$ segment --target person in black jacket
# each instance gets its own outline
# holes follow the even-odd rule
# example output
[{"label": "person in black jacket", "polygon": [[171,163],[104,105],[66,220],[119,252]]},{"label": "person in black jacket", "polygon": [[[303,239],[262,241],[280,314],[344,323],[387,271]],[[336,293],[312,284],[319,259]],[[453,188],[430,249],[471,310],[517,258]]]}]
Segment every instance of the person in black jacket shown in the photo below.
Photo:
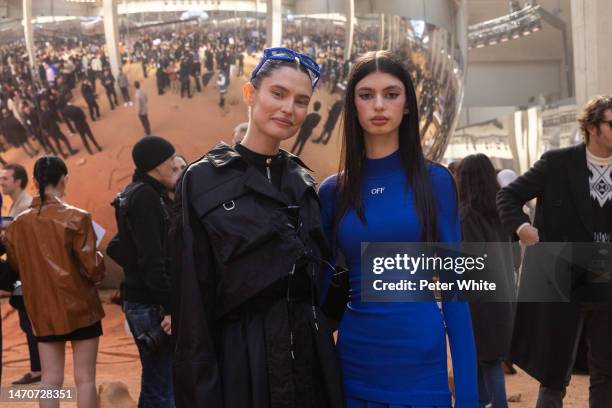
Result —
[{"label": "person in black jacket", "polygon": [[168,211],[164,199],[168,190],[174,188],[178,167],[174,160],[175,151],[173,146],[165,139],[155,136],[146,136],[136,143],[131,153],[136,167],[132,183],[119,195],[115,202],[122,265],[125,278],[121,285],[124,312],[138,349],[142,366],[141,392],[138,406],[150,408],[174,408],[171,369],[172,351],[169,336],[171,332],[171,306],[168,253],[168,230],[169,226]]},{"label": "person in black jacket", "polygon": [[[590,378],[589,403],[591,408],[612,407],[612,310],[609,285],[605,280],[586,285],[597,270],[592,268],[600,264],[609,267],[609,260],[601,259],[601,249],[609,253],[612,239],[612,96],[599,96],[588,102],[581,113],[579,121],[586,143],[546,152],[528,171],[500,191],[497,196],[497,204],[502,222],[508,233],[516,234],[525,245],[532,245],[542,241],[548,244],[541,251],[539,245],[529,246],[525,253],[518,294],[520,299],[532,300],[532,296],[523,296],[524,291],[539,296],[538,303],[520,302],[517,306],[511,351],[514,362],[541,383],[536,408],[554,408],[561,407],[577,356],[578,345],[583,334],[588,345],[588,362]],[[524,204],[535,198],[537,203],[533,225],[522,209]],[[542,302],[543,290],[552,288],[559,292],[550,302]],[[556,257],[545,256],[558,248],[573,250]],[[593,299],[601,285],[609,291],[604,298]],[[585,272],[581,257],[586,257],[592,266]]]},{"label": "person in black jacket", "polygon": [[30,144],[26,130],[23,126],[13,115],[8,109],[4,108],[2,111],[2,117],[0,120],[0,133],[3,134],[6,141],[15,147],[22,147],[28,156],[33,157],[39,152]]},{"label": "person in black jacket", "polygon": [[81,137],[83,143],[89,154],[94,154],[90,147],[87,139],[89,138],[95,147],[101,152],[102,149],[94,137],[90,127],[87,122],[85,114],[81,108],[70,103],[68,103],[63,111],[63,115],[67,123],[72,124]]},{"label": "person in black jacket", "polygon": [[201,62],[197,58],[196,56],[193,62],[191,74],[194,78],[196,90],[199,93],[201,93],[201,84],[200,80],[201,72]]},{"label": "person in black jacket", "polygon": [[189,98],[191,98],[190,77],[192,70],[192,66],[190,60],[184,57],[181,61],[179,73],[181,88],[180,94],[183,99],[185,92]]},{"label": "person in black jacket", "polygon": [[163,95],[164,93],[166,79],[166,75],[162,66],[159,62],[157,65],[156,74],[156,83],[158,91],[158,95]]},{"label": "person in black jacket", "polygon": [[22,113],[25,122],[25,126],[30,134],[36,139],[43,148],[47,154],[57,155],[56,150],[50,142],[48,137],[43,131],[40,125],[40,121],[39,114],[38,110],[31,107],[29,103],[22,103]]},{"label": "person in black jacket", "polygon": [[68,149],[68,154],[73,155],[77,153],[79,149],[73,149],[67,138],[59,128],[57,115],[50,109],[47,100],[43,100],[40,102],[41,110],[41,123],[42,129],[46,132],[48,136],[52,138],[55,143],[57,152],[58,151],[65,159],[67,156],[61,148],[60,142],[63,142]]},{"label": "person in black jacket", "polygon": [[113,75],[108,68],[106,68],[103,75],[102,79],[102,83],[105,89],[109,102],[112,111],[116,105],[118,105],[118,101],[115,89],[115,79]]},{"label": "person in black jacket", "polygon": [[338,408],[343,406],[342,383],[330,325],[318,306],[321,284],[327,270],[325,262],[329,252],[321,225],[319,204],[314,181],[307,168],[298,157],[279,149],[280,143],[294,136],[307,115],[309,102],[319,74],[317,63],[303,55],[281,49],[265,51],[263,59],[244,88],[244,99],[249,108],[250,122],[244,141],[234,147],[221,143],[188,168],[177,187],[177,201],[182,211],[176,221],[177,233],[173,240],[183,251],[174,261],[177,271],[173,275],[173,332],[176,345],[173,371],[176,407],[181,408],[246,408],[261,407]]},{"label": "person in black jacket", "polygon": [[481,406],[490,406],[494,408],[507,408],[504,373],[501,362],[509,356],[513,322],[513,303],[500,301],[514,299],[514,276],[512,251],[510,245],[510,238],[503,230],[496,206],[496,194],[500,188],[496,178],[494,166],[485,154],[477,154],[465,157],[457,168],[458,199],[463,241],[481,253],[489,254],[488,261],[483,276],[496,283],[496,301],[484,299],[470,303],[470,308],[478,358],[479,400]]},{"label": "person in black jacket", "polygon": [[96,99],[95,91],[90,80],[85,78],[81,86],[81,91],[82,95],[88,106],[90,117],[92,121],[100,118],[100,113],[99,106]]}]

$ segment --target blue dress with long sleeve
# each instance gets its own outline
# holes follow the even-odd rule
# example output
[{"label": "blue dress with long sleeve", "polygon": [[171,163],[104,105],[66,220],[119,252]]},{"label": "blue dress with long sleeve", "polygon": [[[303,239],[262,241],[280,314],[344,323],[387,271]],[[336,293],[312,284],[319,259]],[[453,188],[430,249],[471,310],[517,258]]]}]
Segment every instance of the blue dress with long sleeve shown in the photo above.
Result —
[{"label": "blue dress with long sleeve", "polygon": [[[474,341],[468,304],[460,302],[443,302],[441,310],[436,302],[376,303],[360,300],[361,283],[360,264],[361,242],[420,242],[422,227],[415,210],[412,190],[406,187],[406,178],[398,152],[380,159],[365,159],[362,195],[367,223],[362,223],[354,211],[350,209],[340,222],[337,234],[337,246],[346,258],[351,291],[348,304],[339,328],[338,346],[348,407],[429,407],[444,408],[452,406],[452,399],[448,384],[446,334],[450,342],[456,393],[455,408],[478,408],[477,365]],[[440,242],[458,242],[461,238],[460,222],[458,217],[455,185],[450,173],[441,165],[429,164],[428,168],[437,202]],[[327,234],[331,239],[336,183],[336,176],[331,176],[320,185],[320,193],[323,223]]]}]

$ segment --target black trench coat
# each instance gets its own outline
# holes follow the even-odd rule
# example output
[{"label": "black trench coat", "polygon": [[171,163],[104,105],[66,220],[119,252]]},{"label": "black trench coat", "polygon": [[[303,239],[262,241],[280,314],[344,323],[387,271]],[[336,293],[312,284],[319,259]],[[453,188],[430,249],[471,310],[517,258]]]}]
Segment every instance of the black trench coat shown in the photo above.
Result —
[{"label": "black trench coat", "polygon": [[[249,165],[232,147],[222,143],[187,169],[179,185],[178,202],[181,220],[177,225],[177,248],[181,248],[174,280],[173,334],[176,342],[173,371],[176,407],[181,408],[341,408],[343,403],[341,375],[333,343],[331,327],[317,305],[319,291],[326,269],[320,261],[329,255],[320,222],[315,182],[297,157],[282,151],[284,166],[280,192],[257,169]],[[299,269],[304,273],[300,290],[302,297],[284,290],[280,296],[263,296],[267,289],[293,278]],[[299,222],[290,220],[288,206],[299,206]]]},{"label": "black trench coat", "polygon": [[[541,242],[593,242],[594,223],[589,191],[585,144],[578,145],[546,152],[528,171],[498,193],[497,204],[501,220],[508,234],[512,234],[525,222],[529,222],[529,218],[522,212],[523,204],[537,197],[536,213],[533,225],[538,229]],[[545,386],[559,389],[566,385],[567,375],[573,367],[572,354],[577,347],[580,311],[579,303],[522,303],[517,304],[514,332],[511,348],[512,359],[515,363]],[[541,279],[544,271],[532,266],[530,259],[530,247],[525,254],[519,292],[533,279]],[[612,304],[603,304],[601,313],[612,313]],[[580,355],[576,355],[577,361],[585,358]],[[551,263],[559,261],[551,258]]]},{"label": "black trench coat", "polygon": [[[479,361],[488,361],[509,358],[513,326],[514,304],[509,302],[476,302],[470,304],[470,308],[478,358]],[[475,211],[461,210],[462,239],[466,242],[482,243],[486,242],[501,243],[509,243],[509,238],[503,230],[501,224],[491,223]],[[492,250],[499,252],[488,258],[494,260],[496,264],[487,263],[486,276],[496,276],[497,292],[504,292],[510,299],[514,294],[514,280],[513,255],[510,246],[494,245],[487,248],[488,252]]]}]

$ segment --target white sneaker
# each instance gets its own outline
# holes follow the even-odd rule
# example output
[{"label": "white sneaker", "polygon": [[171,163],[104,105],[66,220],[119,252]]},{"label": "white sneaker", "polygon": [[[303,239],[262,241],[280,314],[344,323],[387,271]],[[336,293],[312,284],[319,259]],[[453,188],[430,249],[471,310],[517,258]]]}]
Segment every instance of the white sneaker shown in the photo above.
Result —
[{"label": "white sneaker", "polygon": [[129,104],[129,106],[133,106],[133,102],[131,101],[127,104]]},{"label": "white sneaker", "polygon": [[128,103],[126,102],[124,102],[123,106],[126,107],[128,106]]}]

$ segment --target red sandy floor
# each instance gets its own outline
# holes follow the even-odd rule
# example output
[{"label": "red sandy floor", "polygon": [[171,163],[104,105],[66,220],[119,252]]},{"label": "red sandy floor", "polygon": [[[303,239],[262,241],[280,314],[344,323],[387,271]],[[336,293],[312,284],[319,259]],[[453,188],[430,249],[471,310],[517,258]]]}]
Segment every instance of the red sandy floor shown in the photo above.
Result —
[{"label": "red sandy floor", "polygon": [[[123,107],[122,103],[114,111],[110,110],[106,96],[99,85],[98,90],[102,119],[90,124],[96,137],[105,150],[101,153],[91,156],[87,154],[78,136],[69,136],[72,145],[80,149],[78,154],[67,161],[70,174],[67,202],[90,211],[96,221],[109,231],[105,240],[114,233],[114,215],[110,203],[117,192],[129,182],[133,169],[131,158],[131,146],[144,134],[134,107]],[[149,116],[154,134],[168,138],[189,161],[199,157],[220,140],[230,141],[233,128],[247,119],[247,112],[242,102],[241,85],[245,79],[233,79],[224,110],[217,107],[218,93],[211,82],[203,94],[197,94],[191,99],[181,99],[178,94],[168,93],[162,96],[156,95],[154,74],[142,82],[149,95]],[[131,338],[125,334],[123,316],[118,306],[105,304],[107,316],[103,322],[105,335],[101,338],[97,378],[98,384],[109,381],[122,381],[127,385],[133,398],[137,400],[140,378],[140,368],[136,349]],[[29,367],[25,338],[18,325],[17,315],[8,304],[3,304],[4,358],[3,386],[20,377]],[[301,157],[315,172],[315,177],[320,181],[337,170],[339,141],[337,132],[327,147],[307,142]],[[521,402],[510,404],[514,408],[526,408],[535,406],[538,384],[524,373],[506,377],[508,396],[521,393]],[[580,408],[588,406],[588,377],[575,375],[569,388],[565,407]],[[21,151],[14,149],[2,155],[9,162],[19,162],[31,171],[34,162]],[[322,122],[312,137],[318,137],[327,114],[328,104],[332,99],[325,91],[318,91],[312,99],[323,101]],[[127,71],[131,81],[143,79],[140,66],[130,66]],[[68,351],[66,366],[66,385],[73,385],[71,357]],[[110,277],[106,281],[107,286],[116,284],[119,277],[109,262]],[[13,406],[23,408],[36,406],[36,404],[18,403]],[[291,149],[293,139],[284,144],[285,149]],[[4,213],[10,204],[6,199]],[[76,102],[86,107],[78,97]],[[3,407],[12,405],[2,402]]]}]

